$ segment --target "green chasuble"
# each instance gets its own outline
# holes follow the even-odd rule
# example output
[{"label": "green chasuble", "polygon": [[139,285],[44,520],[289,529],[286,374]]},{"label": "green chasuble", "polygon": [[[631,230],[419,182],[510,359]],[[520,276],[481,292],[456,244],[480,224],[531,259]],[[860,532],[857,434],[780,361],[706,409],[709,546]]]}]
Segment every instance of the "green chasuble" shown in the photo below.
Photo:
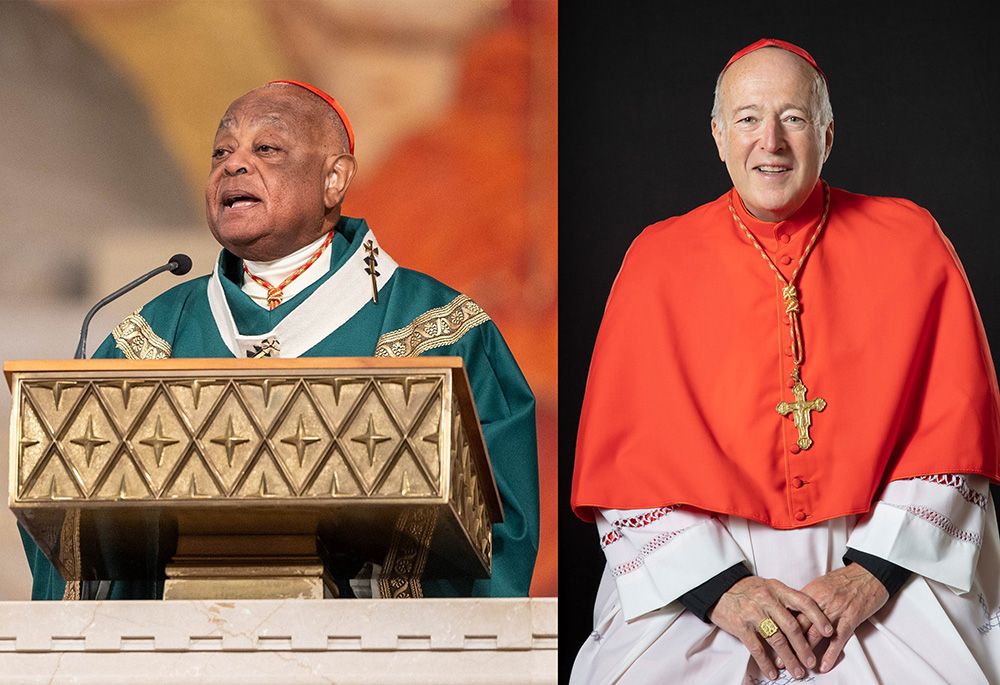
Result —
[{"label": "green chasuble", "polygon": [[[273,310],[265,310],[242,291],[242,262],[224,249],[213,275],[188,281],[165,292],[125,319],[94,353],[95,358],[249,357],[276,337],[280,346],[278,356],[413,356],[419,354],[462,357],[467,370],[503,506],[505,521],[493,527],[493,574],[491,580],[424,581],[425,595],[527,596],[537,551],[539,517],[537,455],[534,397],[496,326],[472,300],[424,274],[396,266],[387,254],[378,252],[378,304],[373,303],[371,277],[365,271],[363,243],[376,241],[363,219],[341,218],[331,249],[331,268],[321,279]],[[62,599],[66,588],[62,578],[22,529],[21,533],[33,578],[32,599]],[[162,582],[114,581],[111,598],[156,598],[162,594]],[[450,326],[425,326],[446,316]]]}]

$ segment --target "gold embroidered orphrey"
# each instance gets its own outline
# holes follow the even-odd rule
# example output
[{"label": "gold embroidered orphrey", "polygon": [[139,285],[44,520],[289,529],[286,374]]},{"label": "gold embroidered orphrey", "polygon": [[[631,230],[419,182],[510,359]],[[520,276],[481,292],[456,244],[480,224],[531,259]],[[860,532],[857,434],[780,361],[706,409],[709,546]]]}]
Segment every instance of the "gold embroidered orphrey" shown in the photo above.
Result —
[{"label": "gold embroidered orphrey", "polygon": [[750,231],[739,218],[734,207],[732,196],[734,191],[729,193],[729,208],[734,221],[756,248],[761,256],[783,285],[782,294],[791,334],[791,344],[790,348],[793,364],[792,372],[794,403],[780,402],[775,410],[783,416],[791,413],[794,424],[800,434],[797,444],[800,449],[809,449],[813,443],[808,432],[811,422],[810,411],[822,411],[828,403],[820,397],[807,403],[805,399],[806,388],[800,378],[799,371],[804,361],[804,344],[801,330],[799,297],[796,285],[798,277],[826,224],[830,208],[830,187],[825,181],[821,181],[824,192],[824,208],[811,240],[804,251],[791,277],[786,279]]},{"label": "gold embroidered orphrey", "polygon": [[792,414],[795,427],[798,429],[798,437],[797,445],[804,450],[810,448],[813,442],[810,437],[808,432],[811,425],[811,411],[817,411],[822,412],[826,406],[826,401],[822,398],[817,398],[808,401],[804,398],[808,390],[799,378],[797,370],[792,373],[796,382],[792,390],[796,401],[792,403],[783,401],[778,404],[776,409],[779,414],[784,415]]},{"label": "gold embroidered orphrey", "polygon": [[[80,546],[80,509],[72,509],[67,512],[62,524],[59,538],[60,542],[59,549],[60,559],[71,577],[78,578],[82,566]],[[62,599],[72,601],[81,600],[81,580],[69,579],[66,583]]]},{"label": "gold embroidered orphrey", "polygon": [[452,344],[462,338],[469,330],[490,320],[490,318],[482,308],[466,295],[459,295],[447,305],[429,310],[416,318],[407,326],[384,334],[378,340],[374,354],[375,357],[410,357],[417,356],[428,350]]},{"label": "gold embroidered orphrey", "polygon": [[421,579],[426,564],[431,539],[433,535],[438,516],[436,510],[431,507],[416,507],[403,512],[398,519],[393,532],[392,540],[383,565],[383,571],[378,580],[379,593],[382,598],[402,599],[407,598],[423,598]]},{"label": "gold embroidered orphrey", "polygon": [[114,328],[112,334],[117,346],[123,353],[127,359],[137,360],[150,359],[163,359],[170,358],[172,350],[170,344],[155,334],[146,320],[138,313],[142,310],[136,310]]}]

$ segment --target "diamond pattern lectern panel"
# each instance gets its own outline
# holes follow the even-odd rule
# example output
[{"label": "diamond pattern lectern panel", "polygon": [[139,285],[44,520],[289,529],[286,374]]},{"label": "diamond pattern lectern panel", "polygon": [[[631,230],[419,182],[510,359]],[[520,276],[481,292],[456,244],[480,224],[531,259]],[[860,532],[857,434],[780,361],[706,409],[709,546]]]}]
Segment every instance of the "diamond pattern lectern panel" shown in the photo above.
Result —
[{"label": "diamond pattern lectern panel", "polygon": [[67,578],[104,571],[159,574],[169,559],[147,559],[149,567],[136,572],[140,540],[156,535],[167,550],[185,535],[216,542],[234,535],[278,535],[314,530],[321,548],[333,553],[356,543],[373,559],[382,558],[400,582],[426,560],[428,573],[488,575],[491,566],[492,524],[503,519],[467,376],[460,359],[425,357],[417,359],[125,360],[5,362],[13,399],[10,441],[10,506],[16,517]]},{"label": "diamond pattern lectern panel", "polygon": [[[446,488],[441,479],[454,470],[450,480],[463,489],[474,476],[471,465],[461,463],[463,437],[455,429],[444,435],[442,426],[454,426],[449,376],[444,371],[415,374],[352,375],[203,377],[123,378],[60,380],[27,377],[20,379],[17,435],[12,437],[15,503],[46,502],[68,499],[94,502],[137,499],[172,501],[222,497],[234,499],[287,498],[441,498]],[[462,501],[459,508],[472,524],[474,503]],[[448,445],[447,458],[441,458],[442,445]]]}]

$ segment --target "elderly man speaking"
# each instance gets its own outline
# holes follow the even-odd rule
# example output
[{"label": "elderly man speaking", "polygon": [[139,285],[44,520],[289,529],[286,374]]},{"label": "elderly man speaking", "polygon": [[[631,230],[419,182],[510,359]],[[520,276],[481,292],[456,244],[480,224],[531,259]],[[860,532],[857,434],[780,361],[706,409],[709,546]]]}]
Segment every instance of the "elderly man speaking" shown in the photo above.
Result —
[{"label": "elderly man speaking", "polygon": [[596,522],[608,563],[596,601],[594,631],[576,658],[572,683],[785,683],[794,678],[823,683],[1000,683],[1000,543],[988,484],[997,480],[1000,407],[995,373],[976,305],[955,252],[930,214],[907,200],[862,196],[829,187],[820,177],[835,135],[826,77],[806,50],[782,41],[764,39],[735,54],[719,76],[711,131],[735,187],[716,201],[647,228],[629,249],[610,296],[594,352],[579,429],[572,501],[577,515]]},{"label": "elderly man speaking", "polygon": [[[489,316],[473,300],[422,274],[398,266],[381,248],[364,220],[341,216],[341,206],[356,169],[353,132],[342,108],[331,96],[308,84],[284,80],[260,87],[234,101],[221,120],[214,141],[206,198],[207,225],[224,249],[211,276],[188,281],[157,297],[118,325],[94,356],[139,359],[182,357],[414,356],[424,353],[463,356],[504,507],[505,521],[493,529],[493,579],[425,582],[425,594],[527,596],[537,549],[539,514],[534,398],[509,350]],[[33,579],[33,598],[55,599],[75,593],[22,531]],[[111,598],[154,598],[163,591],[160,583],[116,580],[111,587]],[[432,231],[434,227],[420,227],[413,236]]]}]

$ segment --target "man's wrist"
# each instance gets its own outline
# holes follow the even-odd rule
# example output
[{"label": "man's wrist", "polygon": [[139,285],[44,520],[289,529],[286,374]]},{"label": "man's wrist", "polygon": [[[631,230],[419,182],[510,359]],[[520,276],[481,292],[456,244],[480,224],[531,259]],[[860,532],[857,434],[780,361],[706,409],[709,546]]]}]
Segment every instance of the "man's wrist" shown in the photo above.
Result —
[{"label": "man's wrist", "polygon": [[843,558],[845,565],[853,562],[864,568],[882,583],[891,598],[912,575],[912,571],[879,557],[849,547]]},{"label": "man's wrist", "polygon": [[742,561],[721,572],[715,576],[681,596],[679,600],[685,607],[703,621],[709,624],[708,614],[724,593],[730,589],[735,583],[744,578],[753,575]]}]

